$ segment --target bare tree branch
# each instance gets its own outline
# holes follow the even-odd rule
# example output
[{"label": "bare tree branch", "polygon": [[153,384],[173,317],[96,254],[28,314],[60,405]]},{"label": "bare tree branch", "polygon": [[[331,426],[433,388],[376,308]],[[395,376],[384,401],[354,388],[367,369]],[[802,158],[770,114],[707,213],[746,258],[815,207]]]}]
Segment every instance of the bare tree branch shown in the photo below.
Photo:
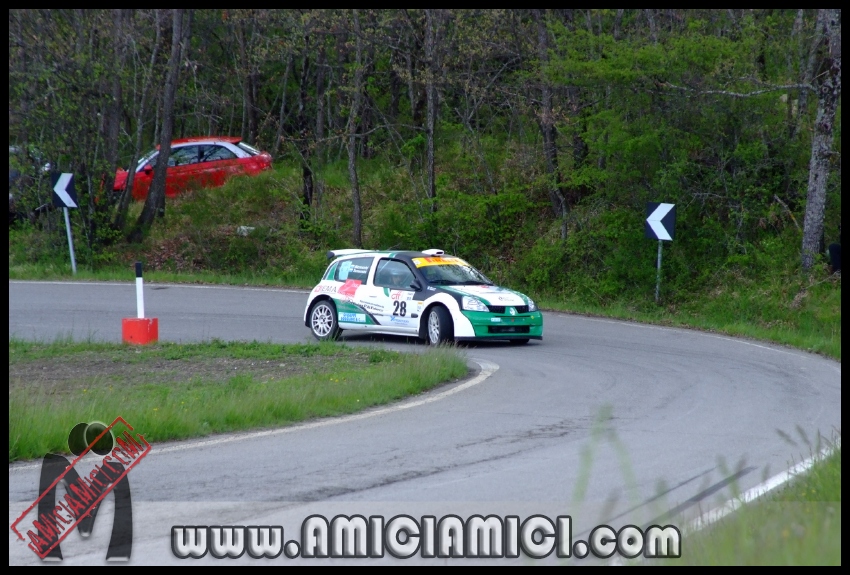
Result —
[{"label": "bare tree branch", "polygon": [[675,85],[668,82],[659,82],[657,86],[692,93],[696,95],[720,95],[737,98],[745,98],[752,97],[771,92],[793,90],[799,90],[814,91],[817,89],[809,84],[798,84],[774,85],[764,89],[744,93],[725,90],[703,90],[680,86]]}]

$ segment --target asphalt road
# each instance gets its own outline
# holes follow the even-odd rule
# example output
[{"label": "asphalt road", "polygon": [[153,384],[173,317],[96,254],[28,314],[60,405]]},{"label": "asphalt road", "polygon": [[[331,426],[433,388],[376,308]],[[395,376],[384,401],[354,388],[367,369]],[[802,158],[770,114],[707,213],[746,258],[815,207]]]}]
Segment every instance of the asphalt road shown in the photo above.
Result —
[{"label": "asphalt road", "polygon": [[[841,426],[840,364],[814,355],[767,344],[705,333],[555,313],[544,313],[544,339],[518,348],[500,344],[472,344],[462,348],[480,376],[459,391],[443,387],[408,404],[352,418],[271,433],[212,437],[204,441],[154,445],[151,453],[130,475],[135,518],[132,564],[180,562],[171,554],[170,531],[172,525],[283,525],[285,540],[299,539],[302,520],[313,514],[374,516],[473,515],[571,515],[573,540],[586,539],[591,528],[604,522],[617,529],[625,525],[675,524],[679,526],[812,454],[818,433],[830,439]],[[313,340],[301,319],[307,293],[289,290],[147,284],[145,290],[147,316],[159,318],[160,340],[195,341],[212,339],[305,342]],[[59,336],[120,342],[122,317],[135,317],[135,284],[22,282],[10,281],[10,336],[50,341]],[[83,542],[75,531],[63,545],[66,564],[103,564],[110,520],[97,520],[92,541]],[[39,466],[25,463],[10,465],[10,525],[37,496]],[[426,347],[404,338],[347,338],[348,342],[416,352]],[[10,532],[10,564],[37,563],[41,560]],[[410,561],[444,562],[416,557]],[[216,562],[209,554],[201,562]]]}]

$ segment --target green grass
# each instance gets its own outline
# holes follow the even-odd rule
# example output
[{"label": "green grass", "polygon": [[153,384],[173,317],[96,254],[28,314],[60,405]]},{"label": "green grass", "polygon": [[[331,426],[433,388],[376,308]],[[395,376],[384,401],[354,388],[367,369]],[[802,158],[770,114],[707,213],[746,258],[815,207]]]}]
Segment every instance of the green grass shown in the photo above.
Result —
[{"label": "green grass", "polygon": [[[120,415],[151,442],[171,440],[250,429],[282,426],[312,418],[342,415],[419,393],[467,373],[466,361],[451,349],[434,349],[422,354],[402,354],[381,350],[352,349],[341,345],[281,345],[256,343],[158,344],[140,348],[117,344],[58,342],[47,344],[11,340],[10,345],[10,372],[9,461],[36,458],[47,452],[68,453],[67,434],[76,423],[96,420],[108,422]],[[38,375],[42,370],[49,375],[39,382]]]},{"label": "green grass", "polygon": [[699,294],[684,303],[657,306],[652,302],[615,301],[604,305],[556,296],[539,298],[537,302],[542,309],[637,321],[663,325],[692,328],[781,344],[816,353],[841,361],[841,276],[831,276],[819,281],[794,277],[775,278],[769,282],[749,282],[740,279],[736,282],[722,283],[706,294]]},{"label": "green grass", "polygon": [[818,462],[807,472],[780,489],[722,519],[711,527],[691,535],[685,534],[682,545],[682,559],[670,560],[671,564],[702,565],[841,565],[841,451],[839,446],[829,457]]},{"label": "green grass", "polygon": [[[316,277],[297,272],[274,276],[267,274],[246,273],[240,274],[226,274],[202,271],[194,272],[176,272],[160,270],[144,271],[144,281],[154,283],[175,283],[250,286],[276,286],[309,289],[316,285]],[[106,281],[131,282],[135,280],[135,272],[133,266],[107,268],[95,271],[79,269],[76,275],[71,274],[70,266],[35,263],[9,266],[9,280],[49,280]]]}]

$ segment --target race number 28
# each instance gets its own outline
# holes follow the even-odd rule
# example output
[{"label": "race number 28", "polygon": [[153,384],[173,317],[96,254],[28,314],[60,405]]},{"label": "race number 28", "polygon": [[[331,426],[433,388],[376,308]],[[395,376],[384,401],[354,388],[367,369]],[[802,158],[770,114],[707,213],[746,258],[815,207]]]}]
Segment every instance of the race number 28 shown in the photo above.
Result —
[{"label": "race number 28", "polygon": [[406,301],[399,301],[397,300],[393,302],[394,306],[393,316],[400,316],[404,317],[406,314]]}]

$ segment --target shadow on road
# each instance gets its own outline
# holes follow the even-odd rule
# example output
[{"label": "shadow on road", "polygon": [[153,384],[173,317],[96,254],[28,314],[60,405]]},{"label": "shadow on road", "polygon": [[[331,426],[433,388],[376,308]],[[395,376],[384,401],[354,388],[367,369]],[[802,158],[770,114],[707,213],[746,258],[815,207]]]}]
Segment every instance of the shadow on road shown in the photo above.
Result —
[{"label": "shadow on road", "polygon": [[[339,340],[340,342],[351,343],[371,343],[394,344],[406,344],[424,348],[429,347],[426,342],[415,337],[397,335],[375,334],[347,334],[344,331]],[[506,347],[513,348],[517,348],[542,345],[542,341],[538,340],[532,340],[526,344],[522,345],[513,344],[507,340],[501,340],[497,341],[462,341],[455,344],[459,349],[497,349]]]}]

